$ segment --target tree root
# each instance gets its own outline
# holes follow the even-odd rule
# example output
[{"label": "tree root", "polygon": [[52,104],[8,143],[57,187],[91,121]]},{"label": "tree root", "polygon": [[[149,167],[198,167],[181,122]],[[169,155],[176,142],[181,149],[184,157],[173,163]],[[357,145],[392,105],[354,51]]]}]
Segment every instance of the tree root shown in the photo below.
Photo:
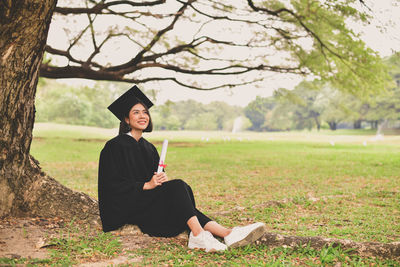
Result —
[{"label": "tree root", "polygon": [[[313,237],[293,236],[286,236],[275,233],[267,232],[266,228],[263,236],[255,242],[256,246],[262,244],[272,248],[277,247],[286,247],[295,248],[308,246],[313,249],[317,250],[321,250],[325,247],[341,247],[342,250],[349,250],[348,254],[355,254],[364,257],[377,257],[387,259],[391,259],[400,260],[400,242],[385,243],[373,242],[356,242],[351,240],[331,238],[326,238],[317,236]],[[121,236],[128,236],[132,235],[137,236],[147,236],[146,234],[142,233],[138,227],[133,225],[127,225],[113,232]],[[188,232],[185,232],[176,237],[179,239],[183,240],[188,240]]]},{"label": "tree root", "polygon": [[349,254],[356,254],[365,257],[375,257],[400,260],[400,242],[385,243],[371,242],[355,242],[351,240],[319,237],[285,236],[279,234],[266,232],[260,239],[256,241],[256,244],[264,244],[270,247],[291,247],[293,248],[305,246],[318,250],[329,246],[336,247],[340,246],[344,250],[350,250]]},{"label": "tree root", "polygon": [[27,185],[22,196],[23,202],[21,210],[23,210],[30,216],[37,216],[45,218],[52,218],[56,217],[68,220],[74,220],[83,221],[92,225],[100,225],[100,220],[97,200],[83,193],[72,190],[61,184],[53,178],[41,171],[40,167],[32,159],[31,164],[31,168],[27,168],[27,174],[33,182]]}]

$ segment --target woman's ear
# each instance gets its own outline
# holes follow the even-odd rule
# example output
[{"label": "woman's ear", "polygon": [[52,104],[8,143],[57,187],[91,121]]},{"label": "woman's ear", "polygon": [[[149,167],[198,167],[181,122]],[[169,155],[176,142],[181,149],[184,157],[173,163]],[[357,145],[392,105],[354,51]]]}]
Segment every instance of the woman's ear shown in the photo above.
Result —
[{"label": "woman's ear", "polygon": [[129,125],[129,118],[126,117],[125,120],[126,124]]}]

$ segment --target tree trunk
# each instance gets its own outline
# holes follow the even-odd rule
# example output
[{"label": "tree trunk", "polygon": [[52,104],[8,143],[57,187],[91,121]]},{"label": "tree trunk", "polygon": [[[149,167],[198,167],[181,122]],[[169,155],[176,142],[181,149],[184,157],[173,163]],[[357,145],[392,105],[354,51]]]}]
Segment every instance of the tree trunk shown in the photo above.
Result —
[{"label": "tree trunk", "polygon": [[98,220],[97,201],[83,194],[73,191],[63,186],[41,171],[37,161],[29,154],[35,114],[34,102],[39,73],[39,68],[42,58],[53,11],[56,5],[56,0],[6,0],[0,2],[0,116],[0,217],[28,215],[49,217],[54,216],[65,218],[89,219]]},{"label": "tree trunk", "polygon": [[321,125],[319,118],[320,117],[314,117],[315,122],[317,126],[317,130],[320,131]]},{"label": "tree trunk", "polygon": [[363,121],[359,120],[357,120],[353,122],[353,128],[356,129],[361,129],[361,122]]},{"label": "tree trunk", "polygon": [[378,125],[378,121],[376,120],[372,120],[374,121],[370,121],[371,129],[377,129]]},{"label": "tree trunk", "polygon": [[335,122],[328,122],[328,124],[331,130],[336,130],[337,128],[337,123]]}]

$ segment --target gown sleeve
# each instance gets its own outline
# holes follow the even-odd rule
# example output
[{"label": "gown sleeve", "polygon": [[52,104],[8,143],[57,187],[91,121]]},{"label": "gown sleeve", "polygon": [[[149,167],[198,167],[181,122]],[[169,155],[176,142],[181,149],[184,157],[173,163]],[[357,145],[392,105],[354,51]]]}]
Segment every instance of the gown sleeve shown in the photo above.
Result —
[{"label": "gown sleeve", "polygon": [[121,158],[121,153],[118,154],[114,146],[106,145],[100,154],[98,180],[98,189],[99,207],[103,228],[105,232],[117,229],[126,223],[128,216],[131,217],[134,212],[139,208],[140,204],[138,197],[143,190],[144,181],[138,181],[127,176],[123,170],[127,167],[123,165],[124,159]]},{"label": "gown sleeve", "polygon": [[120,163],[124,161],[124,159],[120,159],[119,153],[113,153],[112,149],[105,147],[102,151],[100,155],[99,166],[99,178],[104,186],[104,189],[108,189],[105,191],[112,191],[113,194],[118,194],[133,193],[131,192],[138,193],[143,191],[143,187],[145,182],[141,181],[137,181],[123,174],[122,169],[124,166]]}]

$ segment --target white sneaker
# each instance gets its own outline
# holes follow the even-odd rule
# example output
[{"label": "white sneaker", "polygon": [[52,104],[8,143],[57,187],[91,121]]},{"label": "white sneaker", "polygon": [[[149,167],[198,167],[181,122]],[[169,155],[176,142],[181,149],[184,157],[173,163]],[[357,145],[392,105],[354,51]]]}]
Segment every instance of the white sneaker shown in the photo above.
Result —
[{"label": "white sneaker", "polygon": [[246,226],[238,227],[234,227],[229,235],[224,238],[225,244],[229,247],[238,247],[247,245],[257,240],[264,234],[265,230],[265,224],[260,222],[258,222]]},{"label": "white sneaker", "polygon": [[206,231],[202,231],[199,235],[195,236],[190,232],[188,244],[189,249],[194,249],[196,248],[201,249],[205,249],[206,252],[210,252],[221,251],[228,249],[226,245],[220,242],[215,238],[213,236],[210,232]]}]

